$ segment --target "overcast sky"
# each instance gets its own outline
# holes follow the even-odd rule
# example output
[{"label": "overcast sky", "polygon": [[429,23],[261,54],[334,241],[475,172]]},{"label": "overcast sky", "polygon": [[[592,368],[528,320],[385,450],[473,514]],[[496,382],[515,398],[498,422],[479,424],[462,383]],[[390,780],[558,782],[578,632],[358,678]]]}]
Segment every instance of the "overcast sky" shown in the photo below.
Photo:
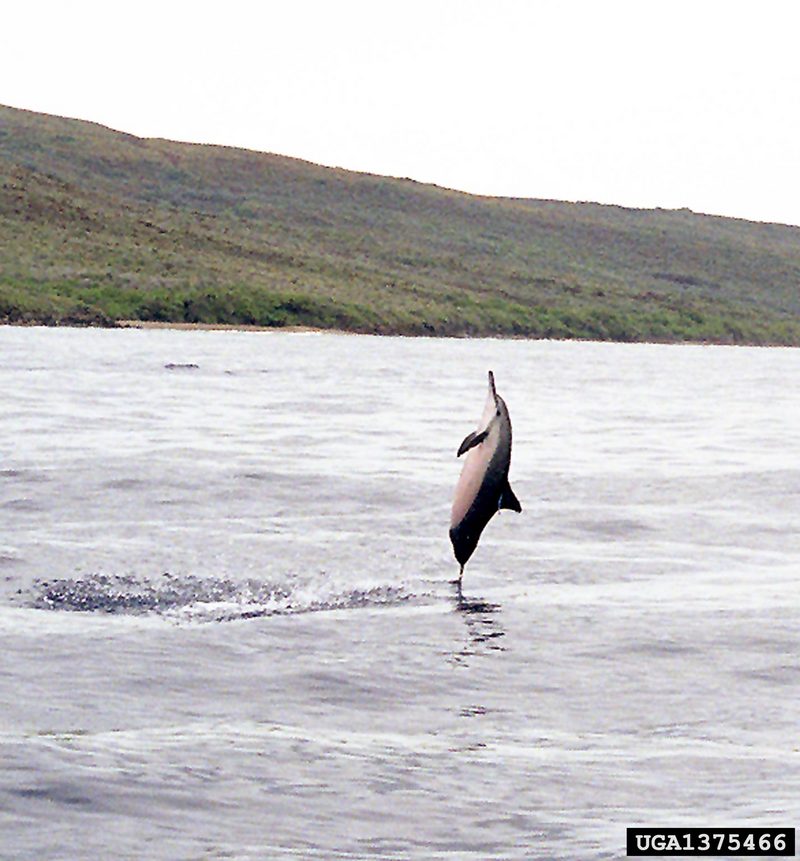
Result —
[{"label": "overcast sky", "polygon": [[207,2],[102,1],[4,3],[0,25],[0,103],[95,121],[140,135],[241,146],[374,173],[403,176],[482,194],[593,201],[641,207],[689,207],[697,211],[800,225],[800,4],[794,0],[657,2],[653,0],[514,0],[426,0]]}]

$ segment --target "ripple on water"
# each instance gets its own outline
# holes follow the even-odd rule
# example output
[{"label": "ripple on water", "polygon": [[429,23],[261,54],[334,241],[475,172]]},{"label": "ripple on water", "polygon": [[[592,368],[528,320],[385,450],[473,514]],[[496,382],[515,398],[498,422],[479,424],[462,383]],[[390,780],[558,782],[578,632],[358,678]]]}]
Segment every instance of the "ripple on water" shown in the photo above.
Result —
[{"label": "ripple on water", "polygon": [[35,500],[28,497],[19,497],[7,501],[0,504],[0,508],[13,511],[26,512],[36,512],[44,510],[44,506]]}]

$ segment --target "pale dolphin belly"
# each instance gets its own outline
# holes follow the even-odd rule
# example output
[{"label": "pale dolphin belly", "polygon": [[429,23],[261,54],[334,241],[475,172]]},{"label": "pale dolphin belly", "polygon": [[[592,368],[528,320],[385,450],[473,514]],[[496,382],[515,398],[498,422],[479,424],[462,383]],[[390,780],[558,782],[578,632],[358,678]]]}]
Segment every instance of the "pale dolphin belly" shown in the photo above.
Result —
[{"label": "pale dolphin belly", "polygon": [[465,516],[475,501],[490,471],[490,466],[493,458],[496,454],[500,438],[500,428],[496,422],[491,428],[485,441],[468,452],[456,488],[451,513],[451,528],[456,526]]}]

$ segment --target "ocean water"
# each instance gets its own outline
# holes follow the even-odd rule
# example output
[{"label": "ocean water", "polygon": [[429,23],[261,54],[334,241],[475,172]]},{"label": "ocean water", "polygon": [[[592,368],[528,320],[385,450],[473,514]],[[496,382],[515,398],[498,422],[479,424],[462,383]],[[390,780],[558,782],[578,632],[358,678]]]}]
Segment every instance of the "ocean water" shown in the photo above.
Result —
[{"label": "ocean water", "polygon": [[[624,858],[626,826],[798,826],[800,820],[800,350],[511,341],[377,338],[327,334],[5,328],[0,335],[0,859],[11,859],[579,859]],[[515,427],[510,481],[525,510],[498,514],[466,568],[461,596],[447,533],[451,496],[461,465],[454,452],[480,417],[491,367]]]}]

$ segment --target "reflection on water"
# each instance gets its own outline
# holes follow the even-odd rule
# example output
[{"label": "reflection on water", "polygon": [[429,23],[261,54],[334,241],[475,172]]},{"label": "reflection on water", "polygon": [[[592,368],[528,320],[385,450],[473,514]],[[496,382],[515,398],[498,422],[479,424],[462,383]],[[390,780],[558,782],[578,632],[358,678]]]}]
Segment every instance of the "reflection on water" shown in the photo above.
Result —
[{"label": "reflection on water", "polygon": [[466,645],[454,654],[454,662],[459,663],[467,663],[469,658],[489,652],[503,652],[505,648],[500,640],[505,634],[498,617],[501,610],[500,605],[481,598],[463,595],[462,584],[458,580],[456,587],[455,610],[464,623],[468,637]]}]

